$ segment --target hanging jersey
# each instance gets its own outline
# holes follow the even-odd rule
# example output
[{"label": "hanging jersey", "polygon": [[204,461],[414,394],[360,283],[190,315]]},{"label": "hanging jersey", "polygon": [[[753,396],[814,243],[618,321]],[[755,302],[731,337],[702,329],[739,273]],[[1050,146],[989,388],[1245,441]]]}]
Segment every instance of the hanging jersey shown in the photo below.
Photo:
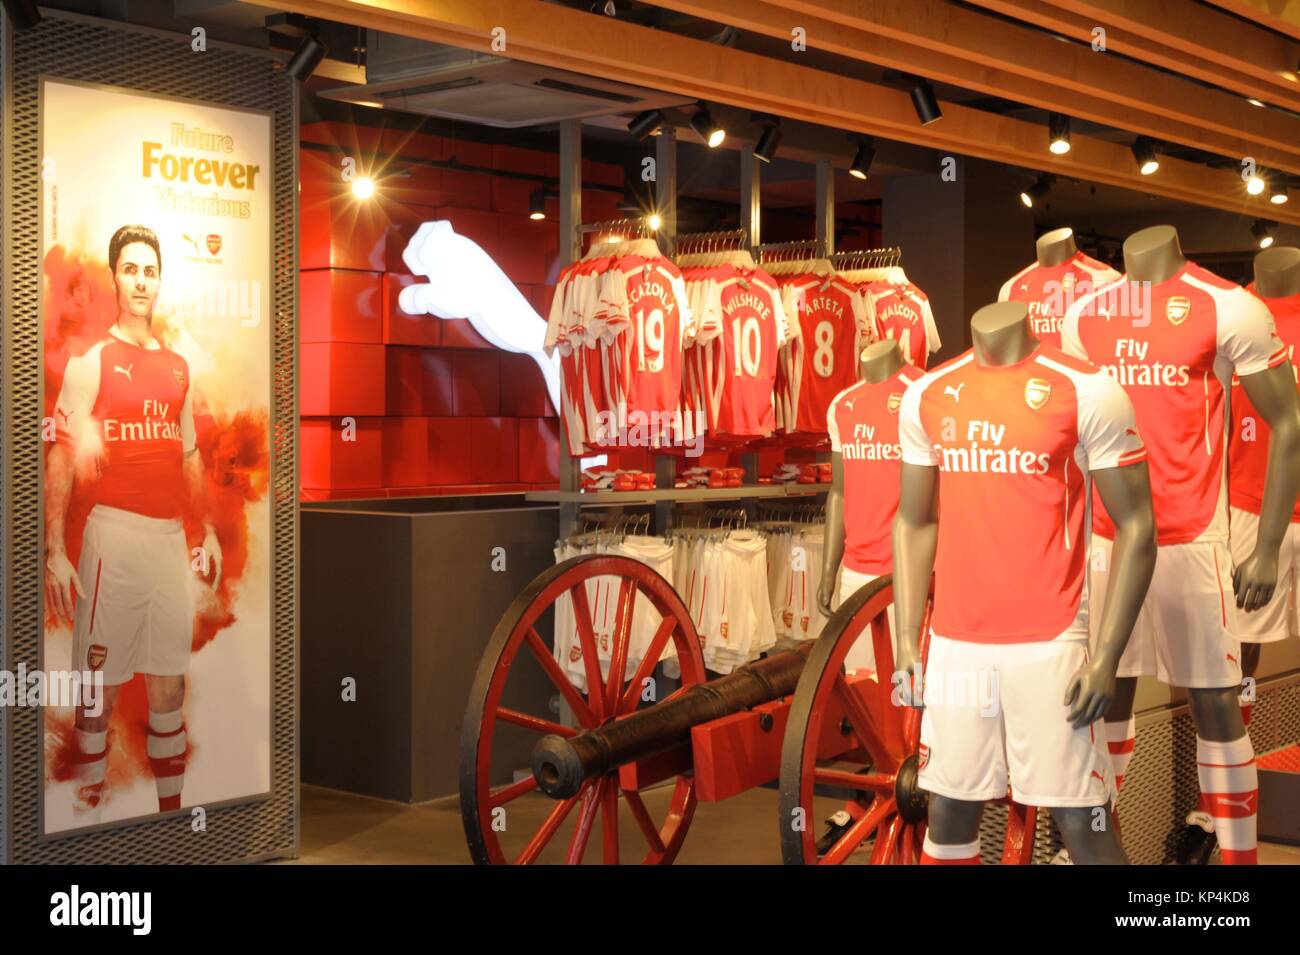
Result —
[{"label": "hanging jersey", "polygon": [[1054,266],[1044,266],[1035,262],[1020,271],[1003,285],[998,296],[998,302],[1022,302],[1028,305],[1030,327],[1035,337],[1054,347],[1061,347],[1061,325],[1068,307],[1093,291],[1118,279],[1120,273],[1078,250],[1072,257]]},{"label": "hanging jersey", "polygon": [[905,359],[910,363],[922,369],[926,368],[929,355],[942,346],[927,296],[914,283],[875,285],[876,292],[868,291],[865,296],[867,306],[877,339],[890,338],[898,341]]},{"label": "hanging jersey", "polygon": [[831,403],[827,416],[827,426],[833,451],[841,455],[844,480],[844,568],[859,573],[877,575],[892,572],[892,525],[898,507],[901,454],[899,439],[899,413],[903,393],[907,386],[921,377],[922,371],[905,364],[896,374],[879,383],[859,382],[839,393]]},{"label": "hanging jersey", "polygon": [[71,448],[78,462],[94,462],[98,475],[93,494],[94,502],[156,519],[180,519],[185,498],[182,458],[196,448],[188,364],[179,354],[156,343],[149,349],[120,338],[115,325],[109,336],[80,356],[69,359],[56,407],[57,439]]},{"label": "hanging jersey", "polygon": [[1010,366],[979,366],[971,350],[923,376],[904,391],[900,408],[900,441],[905,464],[938,467],[941,507],[935,568],[934,631],[956,640],[1009,643],[1087,637],[1088,471],[1139,463],[1146,453],[1135,429],[1133,406],[1114,380],[1094,367],[1041,344],[1029,357]]},{"label": "hanging jersey", "polygon": [[789,360],[786,364],[786,430],[821,434],[826,426],[828,409],[835,396],[853,383],[857,376],[857,357],[863,344],[862,332],[866,324],[863,303],[851,285],[834,277],[807,276],[787,287],[787,318],[792,327],[797,323],[800,333],[789,342]]},{"label": "hanging jersey", "polygon": [[[1232,419],[1228,449],[1230,505],[1257,515],[1261,510],[1268,463],[1270,427],[1254,408],[1235,373],[1232,377],[1230,404]],[[1262,300],[1274,318],[1276,333],[1287,349],[1288,359],[1300,388],[1300,370],[1295,366],[1297,346],[1300,342],[1300,295]],[[1292,523],[1300,522],[1300,501],[1293,510]]]},{"label": "hanging jersey", "polygon": [[[1250,375],[1287,361],[1287,350],[1274,333],[1274,323],[1266,306],[1256,296],[1188,261],[1172,278],[1154,285],[1118,280],[1075,303],[1067,312],[1062,331],[1063,350],[1093,362],[1115,377],[1131,398],[1149,455],[1150,474],[1159,545],[1228,539],[1224,397],[1231,373]],[[1113,538],[1113,526],[1104,508],[1094,508],[1094,527],[1104,537]]]},{"label": "hanging jersey", "polygon": [[696,349],[696,375],[706,399],[709,432],[735,438],[770,436],[775,427],[774,389],[779,349],[789,335],[779,287],[768,274],[760,269],[749,272],[725,266],[712,274],[717,286],[717,310],[721,324],[712,338],[702,330]]}]

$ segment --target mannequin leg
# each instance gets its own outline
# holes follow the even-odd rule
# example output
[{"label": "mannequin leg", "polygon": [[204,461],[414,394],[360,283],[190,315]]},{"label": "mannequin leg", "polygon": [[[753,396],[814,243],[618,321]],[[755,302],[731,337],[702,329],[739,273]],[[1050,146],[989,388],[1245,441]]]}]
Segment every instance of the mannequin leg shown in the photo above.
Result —
[{"label": "mannequin leg", "polygon": [[[1242,669],[1244,678],[1254,678],[1259,668],[1263,644],[1243,642],[1241,646],[1242,654]],[[1239,701],[1243,722],[1248,732],[1250,724],[1254,700],[1253,688],[1251,694],[1247,697]]]},{"label": "mannequin leg", "polygon": [[984,803],[959,800],[931,793],[929,797],[927,830],[925,835],[922,864],[979,864],[979,826]]},{"label": "mannequin leg", "polygon": [[[1057,807],[1050,810],[1072,860],[1076,864],[1091,864],[1120,865],[1129,863],[1118,841],[1115,826],[1111,824],[1109,807]],[[1097,819],[1105,819],[1104,824],[1099,830],[1096,826]]]},{"label": "mannequin leg", "polygon": [[1253,747],[1246,731],[1239,702],[1239,687],[1189,689],[1189,707],[1196,727],[1198,775],[1201,793],[1201,811],[1209,815],[1225,864],[1256,864],[1258,778]]}]

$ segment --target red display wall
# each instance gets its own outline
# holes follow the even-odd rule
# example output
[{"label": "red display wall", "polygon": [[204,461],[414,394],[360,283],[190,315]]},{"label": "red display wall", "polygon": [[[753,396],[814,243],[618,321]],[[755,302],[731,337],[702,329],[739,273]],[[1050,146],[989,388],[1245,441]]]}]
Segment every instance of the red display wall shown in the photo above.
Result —
[{"label": "red display wall", "polygon": [[[529,219],[529,198],[539,183],[499,174],[513,171],[558,177],[558,157],[554,153],[390,130],[317,122],[302,129],[300,216],[300,343],[301,487],[304,500],[519,491],[558,487],[558,422],[540,373],[531,358],[499,350],[480,338],[466,320],[404,315],[397,306],[398,290],[414,280],[402,262],[402,251],[421,222],[444,218],[487,251],[544,318],[558,271],[558,210],[552,198],[547,221]],[[384,165],[372,170],[379,187],[370,200],[356,200],[342,174],[347,156],[362,170],[371,170],[376,154]],[[585,220],[617,218],[620,190],[587,189],[582,196]],[[622,168],[584,160],[584,182],[622,188]],[[494,172],[420,165],[418,159],[457,163]]]}]

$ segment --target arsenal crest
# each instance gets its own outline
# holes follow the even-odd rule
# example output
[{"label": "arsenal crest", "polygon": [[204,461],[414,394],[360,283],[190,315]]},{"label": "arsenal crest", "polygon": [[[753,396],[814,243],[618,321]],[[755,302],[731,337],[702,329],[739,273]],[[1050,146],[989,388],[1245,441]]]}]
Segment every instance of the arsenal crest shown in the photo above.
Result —
[{"label": "arsenal crest", "polygon": [[1190,300],[1185,296],[1173,296],[1166,302],[1165,312],[1167,319],[1176,326],[1181,324],[1186,318],[1190,311]]},{"label": "arsenal crest", "polygon": [[173,368],[172,371],[174,377],[178,384],[183,386],[185,383],[185,374],[180,368]]},{"label": "arsenal crest", "polygon": [[901,393],[893,393],[888,396],[887,403],[887,408],[890,413],[897,413],[901,403]]},{"label": "arsenal crest", "polygon": [[214,256],[218,254],[222,246],[222,237],[218,234],[213,233],[206,236],[206,246],[210,254]]},{"label": "arsenal crest", "polygon": [[107,653],[107,649],[104,645],[93,644],[88,648],[87,659],[88,665],[92,671],[97,671],[101,669],[106,661]]},{"label": "arsenal crest", "polygon": [[1045,405],[1051,395],[1051,386],[1049,382],[1040,378],[1031,378],[1025,383],[1024,396],[1027,405],[1033,410],[1038,410]]}]

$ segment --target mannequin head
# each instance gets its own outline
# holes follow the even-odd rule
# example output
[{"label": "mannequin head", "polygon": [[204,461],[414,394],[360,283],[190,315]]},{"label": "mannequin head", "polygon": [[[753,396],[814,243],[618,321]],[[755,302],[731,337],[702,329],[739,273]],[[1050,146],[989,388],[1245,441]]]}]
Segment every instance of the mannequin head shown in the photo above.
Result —
[{"label": "mannequin head", "polygon": [[1259,253],[1254,260],[1255,291],[1263,298],[1274,298],[1287,297],[1300,294],[1300,248],[1284,247],[1269,248]]},{"label": "mannequin head", "polygon": [[887,380],[901,368],[905,361],[897,340],[886,338],[868,345],[860,354],[859,373],[862,380],[874,384]]},{"label": "mannequin head", "polygon": [[1018,302],[1001,302],[982,307],[973,316],[971,322],[973,345],[976,358],[980,365],[994,366],[1012,364],[1026,358],[1040,343],[1030,330],[1027,304]]},{"label": "mannequin head", "polygon": [[1134,233],[1124,242],[1123,251],[1126,272],[1129,280],[1156,283],[1162,282],[1173,276],[1186,262],[1176,230],[1173,226],[1161,225],[1147,228]]},{"label": "mannequin head", "polygon": [[1040,266],[1051,267],[1064,263],[1078,252],[1072,229],[1065,227],[1047,232],[1037,240],[1036,247],[1037,260]]}]

